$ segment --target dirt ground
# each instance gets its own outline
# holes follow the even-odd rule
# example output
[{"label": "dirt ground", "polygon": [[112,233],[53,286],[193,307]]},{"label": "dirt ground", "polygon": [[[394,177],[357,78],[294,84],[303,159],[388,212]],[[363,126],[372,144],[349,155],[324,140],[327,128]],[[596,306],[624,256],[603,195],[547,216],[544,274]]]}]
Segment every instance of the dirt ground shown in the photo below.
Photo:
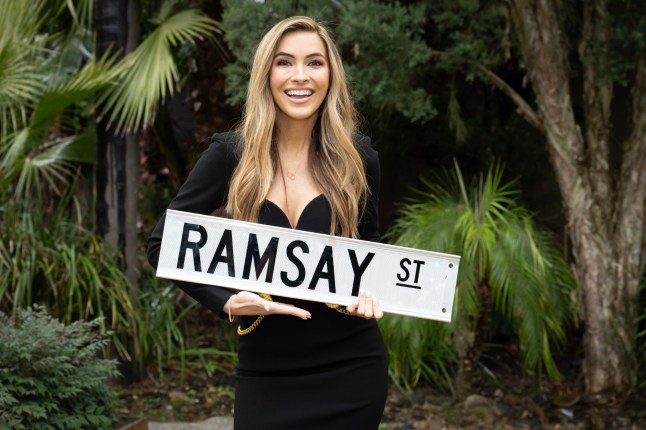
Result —
[{"label": "dirt ground", "polygon": [[[576,354],[564,357],[559,365],[565,378],[559,385],[522,371],[512,348],[500,348],[494,353],[485,354],[480,365],[469,382],[471,386],[459,397],[423,383],[410,392],[403,392],[391,384],[381,430],[532,429],[572,430],[577,429],[615,429],[646,430],[646,398],[637,394],[627,399],[608,398],[593,404],[583,400]],[[184,367],[183,374],[178,362],[165,370],[161,376],[156,368],[149,369],[146,377],[137,382],[114,381],[113,386],[118,396],[118,411],[121,416],[144,416],[155,421],[201,421],[211,417],[233,415],[234,383],[234,365],[230,358],[215,356],[204,356],[200,363]],[[196,345],[202,347],[221,343],[225,339],[214,338],[214,333],[222,332],[209,323],[190,328],[197,338],[210,339]]]},{"label": "dirt ground", "polygon": [[[535,380],[527,376],[522,378],[510,373],[506,375],[497,373],[494,380],[491,376],[476,377],[470,393],[460,401],[427,385],[419,386],[410,393],[404,393],[395,387],[391,386],[382,424],[382,430],[484,429],[646,429],[646,400],[636,398],[620,401],[609,398],[605,404],[594,405],[582,401],[579,394],[547,384],[538,387]],[[152,371],[143,381],[127,384],[113,383],[118,395],[119,413],[128,416],[145,416],[156,421],[199,421],[215,416],[231,415],[233,411],[233,400],[235,393],[233,376],[218,372],[209,377],[202,368],[186,368],[182,382],[179,369],[168,369],[163,378]]]}]

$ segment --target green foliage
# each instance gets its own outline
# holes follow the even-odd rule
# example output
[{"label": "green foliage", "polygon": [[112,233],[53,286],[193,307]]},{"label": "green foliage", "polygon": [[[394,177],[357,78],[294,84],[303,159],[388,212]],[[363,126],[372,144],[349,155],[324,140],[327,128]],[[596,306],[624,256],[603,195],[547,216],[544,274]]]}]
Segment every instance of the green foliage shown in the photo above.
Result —
[{"label": "green foliage", "polygon": [[[489,66],[498,65],[510,56],[511,43],[509,34],[511,25],[506,15],[504,6],[498,0],[461,0],[457,1],[443,0],[432,2],[430,14],[433,27],[437,30],[438,37],[435,41],[434,49],[452,54],[438,56],[437,66],[442,69],[464,72],[465,60],[473,61]],[[473,77],[474,70],[467,68],[470,72],[469,78]]]},{"label": "green foliage", "polygon": [[448,334],[448,325],[444,323],[392,314],[386,314],[379,323],[389,355],[389,374],[392,381],[399,387],[408,390],[416,386],[420,379],[431,382],[435,386],[453,391],[453,373],[452,369],[457,361],[457,356],[447,340]]},{"label": "green foliage", "polygon": [[164,365],[179,357],[182,371],[185,365],[186,339],[184,334],[187,330],[186,325],[186,318],[188,313],[193,306],[180,307],[177,296],[180,290],[169,282],[160,280],[149,273],[144,282],[141,282],[136,308],[136,338],[135,342],[138,348],[138,363],[142,371],[147,364],[156,364],[159,374],[163,375]]},{"label": "green foliage", "polygon": [[112,360],[98,358],[98,353],[109,345],[105,337],[96,333],[102,324],[100,320],[89,322],[78,321],[66,326],[48,315],[44,308],[20,309],[11,317],[0,312],[0,427],[15,429],[112,429],[114,395],[105,383],[107,378],[116,376],[116,363]]},{"label": "green foliage", "polygon": [[[112,330],[117,334],[128,331],[132,325],[133,308],[129,296],[129,283],[120,269],[118,256],[106,243],[91,232],[82,227],[84,219],[80,208],[77,203],[70,205],[74,200],[63,198],[54,213],[46,215],[30,206],[27,202],[19,200],[11,202],[5,206],[1,222],[3,234],[0,238],[0,271],[3,275],[0,279],[0,307],[3,311],[17,313],[21,308],[38,303],[50,304],[53,315],[68,324],[77,319],[104,317]],[[117,343],[124,355],[125,350]]]},{"label": "green foliage", "polygon": [[262,3],[249,0],[224,2],[223,27],[225,31],[225,40],[236,59],[223,70],[228,80],[228,101],[233,104],[243,101],[245,96],[252,53],[265,32],[274,24],[280,20],[293,15],[306,15],[329,24],[334,33],[337,45],[342,55],[353,93],[363,112],[371,111],[378,116],[396,110],[412,121],[426,121],[435,115],[430,95],[423,85],[423,71],[432,53],[422,38],[427,11],[423,4],[404,6],[396,2],[382,2],[363,0],[352,0],[341,3],[314,1],[293,2],[284,0]]},{"label": "green foliage", "polygon": [[152,124],[159,104],[168,95],[172,95],[179,80],[179,72],[171,48],[207,35],[218,28],[217,23],[204,15],[199,10],[186,7],[179,7],[171,2],[164,2],[158,15],[149,21],[155,25],[154,29],[133,52],[128,54],[119,64],[118,84],[108,89],[101,100],[105,102],[102,113],[109,114],[109,123],[115,122],[117,130],[129,131]]},{"label": "green foliage", "polygon": [[495,166],[476,184],[467,189],[457,165],[455,175],[450,178],[447,185],[428,184],[428,191],[421,192],[421,197],[404,205],[388,236],[393,244],[462,255],[452,326],[445,334],[463,340],[465,333],[450,333],[456,330],[478,330],[474,325],[480,310],[480,288],[484,285],[490,288],[495,310],[513,323],[517,331],[526,366],[530,369],[545,369],[551,378],[558,379],[559,373],[552,357],[552,348],[565,340],[564,326],[573,319],[569,296],[576,282],[559,250],[553,245],[551,235],[537,228],[528,212],[515,201],[517,194],[509,184],[502,184],[502,168]]},{"label": "green foliage", "polygon": [[[100,104],[103,114],[110,112],[109,120],[115,122],[118,129],[137,129],[151,124],[158,106],[166,96],[175,92],[179,79],[179,73],[171,48],[186,44],[215,30],[218,24],[194,9],[166,2],[156,18],[150,21],[155,27],[138,48],[117,62],[115,52],[97,60],[85,45],[92,42],[87,27],[92,1],[37,0],[28,2],[16,0],[3,0],[0,27],[0,196],[10,191],[21,197],[39,197],[42,180],[59,193],[57,184],[66,183],[75,163],[93,163],[94,151],[94,129],[90,120],[94,115],[93,109]],[[52,21],[63,16],[74,22],[64,35],[52,32]]]},{"label": "green foliage", "polygon": [[639,55],[646,51],[646,3],[641,1],[623,0],[607,0],[608,12],[605,16],[606,26],[609,30],[609,43],[593,54],[602,55],[611,69],[611,74],[614,79],[623,85],[627,85],[637,64]]}]

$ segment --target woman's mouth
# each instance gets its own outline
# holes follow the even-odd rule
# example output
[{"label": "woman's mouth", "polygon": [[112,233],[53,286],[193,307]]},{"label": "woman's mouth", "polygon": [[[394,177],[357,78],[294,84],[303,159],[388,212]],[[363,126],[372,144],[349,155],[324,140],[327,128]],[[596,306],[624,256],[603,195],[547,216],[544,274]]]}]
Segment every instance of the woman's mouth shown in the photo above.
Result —
[{"label": "woman's mouth", "polygon": [[305,99],[313,94],[313,91],[304,89],[302,90],[298,89],[300,90],[286,90],[285,93],[287,96],[293,99],[302,100],[300,99]]}]

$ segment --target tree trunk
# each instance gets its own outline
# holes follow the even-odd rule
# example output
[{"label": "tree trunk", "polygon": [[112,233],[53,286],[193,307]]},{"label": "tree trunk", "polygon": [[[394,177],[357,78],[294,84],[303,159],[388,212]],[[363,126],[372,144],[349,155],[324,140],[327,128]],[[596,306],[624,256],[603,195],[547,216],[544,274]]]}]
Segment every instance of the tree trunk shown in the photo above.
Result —
[{"label": "tree trunk", "polygon": [[[138,294],[138,273],[137,269],[138,255],[138,231],[137,227],[138,213],[139,154],[137,136],[133,133],[128,133],[124,136],[115,132],[114,126],[108,126],[107,120],[108,114],[97,125],[97,138],[95,172],[95,178],[97,209],[96,231],[118,249],[123,257],[122,267],[131,285],[130,296],[133,302]],[[139,41],[139,0],[97,0],[95,22],[97,57],[101,57],[107,52],[120,52],[121,56],[135,49]],[[132,326],[130,346],[131,362],[121,364],[120,370],[127,380],[139,378],[136,361],[140,355],[135,341],[137,326]]]},{"label": "tree trunk", "polygon": [[584,345],[584,378],[588,394],[594,397],[603,393],[624,393],[633,386],[635,374],[633,348],[636,330],[638,287],[644,263],[646,196],[646,85],[643,68],[637,68],[633,90],[633,132],[623,146],[621,167],[613,170],[609,155],[610,117],[610,102],[612,98],[612,82],[602,59],[594,59],[592,53],[604,49],[608,30],[604,27],[605,0],[591,0],[583,3],[583,24],[582,41],[579,49],[583,71],[583,125],[578,124],[575,118],[569,82],[568,43],[565,36],[558,2],[549,0],[511,0],[509,4],[519,44],[537,104],[540,127],[547,139],[551,163],[554,168],[566,211],[575,264],[575,271],[582,289],[585,326]]},{"label": "tree trunk", "polygon": [[[95,184],[97,197],[96,218],[96,229],[98,234],[107,238],[109,242],[115,244],[123,254],[125,243],[125,217],[120,217],[117,208],[123,208],[125,199],[125,172],[123,168],[125,161],[125,139],[115,134],[113,129],[108,128],[107,117],[97,123],[97,137],[95,171]],[[127,38],[127,0],[98,0],[95,12],[96,50],[97,57],[101,57],[107,52],[118,52],[121,57],[125,49]]]},{"label": "tree trunk", "polygon": [[[113,127],[109,127],[105,118],[97,124],[97,152],[95,168],[95,175],[97,195],[97,233],[103,236],[120,251],[123,257],[123,267],[130,282],[136,289],[137,279],[137,254],[138,248],[137,219],[138,179],[139,155],[136,135],[130,134],[123,136],[116,133]],[[97,4],[96,12],[97,56],[101,57],[108,51],[126,53],[133,51],[139,42],[139,5],[137,0],[99,0]]]}]

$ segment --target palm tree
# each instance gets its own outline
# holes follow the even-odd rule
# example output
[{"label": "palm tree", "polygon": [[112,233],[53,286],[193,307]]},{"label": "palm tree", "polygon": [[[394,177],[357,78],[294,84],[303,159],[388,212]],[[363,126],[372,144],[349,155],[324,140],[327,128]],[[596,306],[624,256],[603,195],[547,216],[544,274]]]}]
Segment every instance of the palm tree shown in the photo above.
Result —
[{"label": "palm tree", "polygon": [[[164,98],[177,90],[180,74],[173,56],[173,49],[198,37],[202,37],[217,29],[217,24],[196,10],[173,2],[163,5],[158,15],[151,19],[151,31],[136,49],[120,57],[116,48],[99,55],[94,53],[91,25],[93,0],[0,0],[0,165],[0,201],[5,212],[3,237],[0,243],[0,272],[5,275],[0,283],[0,303],[15,308],[31,304],[31,300],[45,297],[52,307],[66,313],[59,318],[96,317],[107,308],[115,319],[117,308],[127,309],[122,315],[132,316],[130,298],[120,293],[128,287],[128,281],[117,273],[109,247],[80,224],[88,224],[87,212],[71,197],[79,177],[79,167],[94,162],[96,131],[93,112],[99,112],[118,133],[127,130],[133,132],[152,124],[158,107]],[[112,320],[113,327],[131,322]]]},{"label": "palm tree", "polygon": [[61,19],[61,15],[78,19],[81,10],[84,16],[91,15],[91,0],[37,0],[26,2],[19,0],[0,0],[0,81],[0,176],[1,192],[14,191],[21,197],[39,195],[40,179],[53,186],[74,168],[70,163],[94,160],[94,132],[91,123],[92,111],[98,109],[117,132],[134,131],[150,126],[163,99],[178,90],[179,74],[173,55],[172,47],[206,35],[217,29],[217,24],[193,8],[182,8],[172,2],[164,3],[157,17],[150,19],[155,27],[137,48],[117,61],[114,49],[101,56],[94,55],[86,43],[89,23],[85,20],[70,28],[70,34],[50,34],[51,20]]},{"label": "palm tree", "polygon": [[[565,259],[554,245],[552,236],[536,226],[530,214],[514,200],[519,195],[510,184],[502,184],[503,169],[497,164],[474,186],[467,188],[456,163],[454,174],[449,179],[447,185],[427,184],[428,190],[420,193],[421,197],[404,205],[388,236],[391,242],[399,245],[462,255],[453,317],[451,325],[434,331],[434,336],[444,336],[444,340],[450,341],[459,355],[458,388],[462,389],[469,373],[478,361],[483,346],[492,334],[491,325],[493,311],[514,323],[527,369],[545,370],[552,379],[559,380],[559,373],[552,355],[553,348],[565,340],[564,327],[574,318],[568,295],[576,285]],[[420,326],[409,326],[411,330],[419,330]]]}]

